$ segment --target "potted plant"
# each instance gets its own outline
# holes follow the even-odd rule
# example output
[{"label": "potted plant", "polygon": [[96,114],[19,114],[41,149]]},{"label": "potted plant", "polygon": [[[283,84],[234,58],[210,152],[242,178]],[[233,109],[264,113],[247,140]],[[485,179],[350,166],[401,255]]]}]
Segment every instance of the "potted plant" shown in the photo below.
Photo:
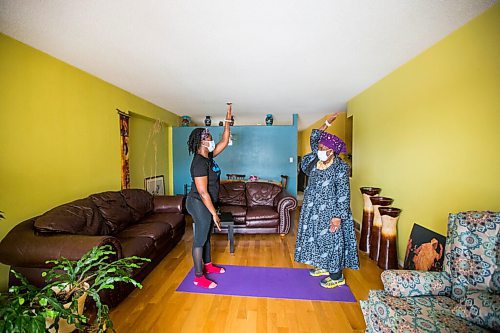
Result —
[{"label": "potted plant", "polygon": [[[9,293],[0,299],[0,332],[59,332],[60,327],[70,325],[70,332],[76,328],[81,330],[103,332],[110,330],[114,331],[112,322],[109,316],[109,307],[102,303],[99,293],[106,289],[114,289],[117,282],[131,283],[137,287],[142,288],[141,284],[130,277],[133,270],[139,268],[141,263],[150,259],[135,257],[129,257],[116,260],[111,260],[116,254],[110,245],[105,246],[95,247],[85,254],[78,261],[73,261],[63,258],[46,262],[52,264],[52,268],[42,274],[47,284],[41,288],[33,287],[21,274],[12,271],[21,284],[9,288]],[[90,297],[95,305],[95,317],[91,320],[88,315],[83,313],[82,305],[86,296]]]}]

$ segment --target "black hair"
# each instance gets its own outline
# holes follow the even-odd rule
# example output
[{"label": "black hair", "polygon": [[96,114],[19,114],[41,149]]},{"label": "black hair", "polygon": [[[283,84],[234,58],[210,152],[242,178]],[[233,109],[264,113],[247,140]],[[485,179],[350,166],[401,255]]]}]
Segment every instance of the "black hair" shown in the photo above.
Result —
[{"label": "black hair", "polygon": [[201,144],[201,137],[204,130],[204,128],[195,128],[191,133],[187,142],[189,155],[190,154],[196,154]]}]

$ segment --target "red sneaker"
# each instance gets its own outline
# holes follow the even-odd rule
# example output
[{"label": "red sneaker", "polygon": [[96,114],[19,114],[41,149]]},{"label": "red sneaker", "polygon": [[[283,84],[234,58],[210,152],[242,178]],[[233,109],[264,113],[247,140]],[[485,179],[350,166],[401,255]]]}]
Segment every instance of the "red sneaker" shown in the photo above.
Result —
[{"label": "red sneaker", "polygon": [[212,263],[206,263],[204,267],[204,271],[209,274],[212,273],[221,274],[225,273],[225,269],[221,267],[214,266]]},{"label": "red sneaker", "polygon": [[215,282],[214,282],[208,279],[203,275],[200,277],[195,277],[194,282],[193,280],[194,285],[207,289],[212,289],[218,286],[217,285]]}]

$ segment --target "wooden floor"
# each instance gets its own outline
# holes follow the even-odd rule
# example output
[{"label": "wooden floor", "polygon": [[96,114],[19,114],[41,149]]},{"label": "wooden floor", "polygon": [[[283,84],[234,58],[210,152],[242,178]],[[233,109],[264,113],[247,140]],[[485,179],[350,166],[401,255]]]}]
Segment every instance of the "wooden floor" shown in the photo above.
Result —
[{"label": "wooden floor", "polygon": [[[192,266],[191,251],[192,230],[188,222],[189,226],[183,239],[164,259],[143,282],[143,289],[137,289],[116,308],[112,310],[111,317],[118,333],[163,332],[280,332],[363,332],[365,328],[364,320],[358,303],[350,303],[256,298],[180,293],[174,292]],[[277,235],[235,235],[236,250],[234,255],[230,255],[226,235],[212,235],[213,262],[221,264],[303,268],[308,266],[293,262],[295,239],[295,229],[284,238]],[[360,271],[344,270],[346,280],[357,300],[367,299],[369,289],[382,289],[380,278],[381,270],[363,254],[360,254]],[[294,218],[296,226],[298,218]]]}]

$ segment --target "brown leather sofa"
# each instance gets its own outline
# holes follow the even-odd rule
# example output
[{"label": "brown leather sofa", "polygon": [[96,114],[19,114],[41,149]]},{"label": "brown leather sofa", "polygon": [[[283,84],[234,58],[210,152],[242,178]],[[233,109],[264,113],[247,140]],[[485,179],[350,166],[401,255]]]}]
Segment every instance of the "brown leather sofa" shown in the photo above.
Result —
[{"label": "brown leather sofa", "polygon": [[[183,196],[153,196],[144,190],[131,189],[116,192],[103,192],[56,207],[43,214],[20,223],[11,230],[0,243],[0,261],[25,276],[34,285],[41,286],[44,282],[40,274],[49,267],[45,262],[51,259],[63,257],[73,260],[77,260],[94,246],[111,245],[116,252],[118,258],[133,256],[147,257],[152,261],[144,264],[132,277],[140,282],[181,239],[185,232],[185,217],[182,206]],[[103,301],[110,306],[115,306],[127,296],[134,288],[129,284],[122,284],[102,295]],[[12,273],[9,278],[9,285],[17,283]]]},{"label": "brown leather sofa", "polygon": [[[234,233],[256,234],[261,233],[278,233],[283,235],[289,233],[291,222],[291,218],[290,213],[297,207],[297,199],[279,185],[273,183],[261,182],[227,181],[221,183],[219,194],[219,202],[221,212],[229,212],[233,214],[234,226]],[[227,229],[223,229],[223,233],[227,233]]]}]

